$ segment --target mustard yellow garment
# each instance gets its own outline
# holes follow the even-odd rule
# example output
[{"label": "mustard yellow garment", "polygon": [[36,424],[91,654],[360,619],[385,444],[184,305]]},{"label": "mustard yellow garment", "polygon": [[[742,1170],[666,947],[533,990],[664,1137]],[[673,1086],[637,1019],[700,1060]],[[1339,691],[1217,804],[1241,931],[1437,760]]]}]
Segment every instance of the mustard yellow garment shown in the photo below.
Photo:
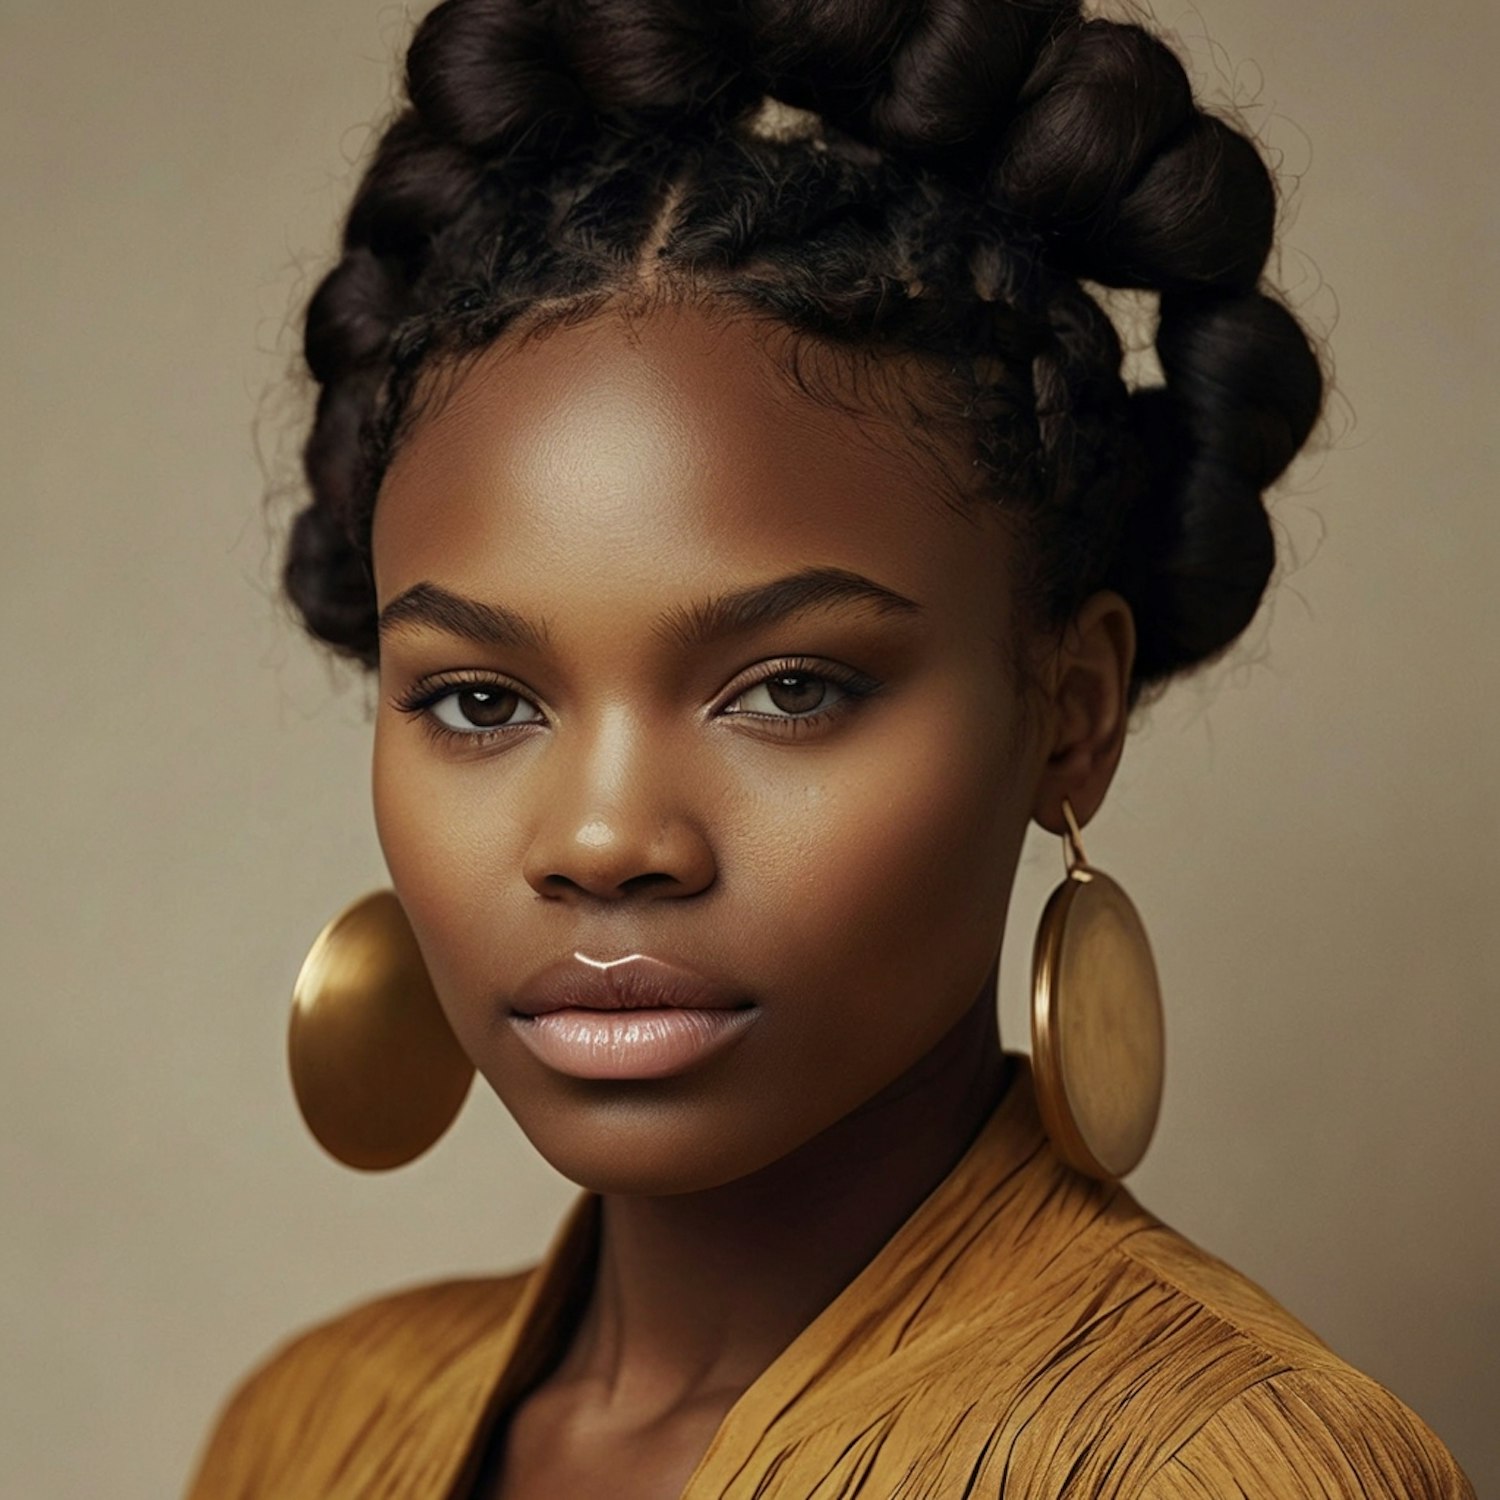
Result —
[{"label": "mustard yellow garment", "polygon": [[[789,1345],[729,1411],[680,1500],[933,1500],[1003,1496],[1005,1500],[1274,1500],[1278,1497],[1473,1497],[1472,1488],[1435,1434],[1391,1393],[1341,1360],[1258,1286],[1160,1223],[1123,1190],[1076,1176],[1048,1148],[1025,1063],[969,1150],[846,1289]],[[437,1283],[371,1301],[293,1339],[252,1374],[231,1399],[204,1453],[188,1500],[467,1500],[486,1433],[557,1352],[560,1333],[586,1293],[597,1241],[599,1198],[581,1194],[537,1267],[510,1276]]]}]

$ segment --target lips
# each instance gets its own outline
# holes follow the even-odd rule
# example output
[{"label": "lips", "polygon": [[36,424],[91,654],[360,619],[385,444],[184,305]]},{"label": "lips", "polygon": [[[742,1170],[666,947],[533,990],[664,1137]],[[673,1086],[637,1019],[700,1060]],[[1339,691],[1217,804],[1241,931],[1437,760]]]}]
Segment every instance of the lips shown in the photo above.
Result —
[{"label": "lips", "polygon": [[640,953],[612,960],[596,960],[577,953],[550,965],[529,979],[515,995],[511,1011],[520,1016],[537,1016],[565,1009],[604,1011],[647,1009],[701,1010],[735,1010],[753,1005],[747,996],[686,967]]},{"label": "lips", "polygon": [[694,1068],[730,1048],[753,1027],[760,1008],[742,993],[687,968],[638,953],[614,960],[595,960],[578,953],[537,973],[516,994],[508,1022],[521,1043],[552,1071],[583,1079],[636,1081],[665,1078]]}]

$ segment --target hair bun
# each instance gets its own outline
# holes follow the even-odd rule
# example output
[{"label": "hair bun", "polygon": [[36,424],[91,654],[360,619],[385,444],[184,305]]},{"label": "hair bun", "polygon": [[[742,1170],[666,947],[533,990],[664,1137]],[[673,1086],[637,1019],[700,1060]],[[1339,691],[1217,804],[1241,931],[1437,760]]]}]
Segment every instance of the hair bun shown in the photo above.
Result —
[{"label": "hair bun", "polygon": [[1084,229],[1113,210],[1165,141],[1189,120],[1195,108],[1189,81],[1180,61],[1141,28],[1091,20],[1054,38],[1044,51],[1019,100],[1021,109],[995,162],[991,189],[1012,206],[1057,229]]},{"label": "hair bun", "polygon": [[1195,107],[1188,78],[1178,57],[1159,40],[1138,26],[1091,20],[1061,33],[1046,48],[1022,97],[1022,108],[997,153],[986,189],[1000,204],[1034,221],[1053,243],[1059,265],[1107,285],[1168,290],[1207,286],[1246,291],[1255,285],[1274,241],[1275,188],[1255,145],[1230,126]]},{"label": "hair bun", "polygon": [[406,92],[425,128],[435,136],[476,152],[493,152],[532,135],[538,148],[549,144],[587,114],[587,100],[570,72],[554,20],[555,5],[516,0],[474,5],[471,0],[443,0],[424,16],[414,35],[406,58]]},{"label": "hair bun", "polygon": [[738,8],[743,46],[765,91],[795,107],[810,110],[847,129],[855,126],[869,106],[872,79],[879,77],[892,50],[897,46],[917,7],[908,0],[875,0],[853,5],[846,0],[748,0]]},{"label": "hair bun", "polygon": [[420,23],[407,57],[407,93],[420,119],[435,135],[482,154],[525,149],[543,157],[586,129],[603,113],[689,117],[708,112],[732,112],[761,92],[742,66],[739,32],[728,13],[692,0],[444,0]]},{"label": "hair bun", "polygon": [[348,250],[337,266],[322,279],[309,303],[304,330],[304,355],[310,372],[319,384],[326,385],[352,370],[379,357],[387,347],[391,327],[390,308],[400,289],[384,262],[367,248],[358,247]]},{"label": "hair bun", "polygon": [[[988,0],[970,0],[966,3],[920,5],[888,64],[888,85],[877,92],[867,108],[868,129],[877,144],[923,155],[969,144],[989,154],[1014,113],[1019,96],[1033,72],[1039,47],[1050,31],[1077,13],[1076,0],[1049,0],[1028,4],[998,4]],[[953,164],[968,174],[968,163],[961,159]]]},{"label": "hair bun", "polygon": [[1293,314],[1259,292],[1228,297],[1183,294],[1164,298],[1157,346],[1168,384],[1135,392],[1131,400],[1133,422],[1147,456],[1147,481],[1127,525],[1112,583],[1132,602],[1138,632],[1137,678],[1148,683],[1214,657],[1231,643],[1253,618],[1275,565],[1275,542],[1261,494],[1281,475],[1309,435],[1321,410],[1323,377],[1315,352]]},{"label": "hair bun", "polygon": [[425,261],[434,236],[470,208],[483,189],[483,168],[464,149],[434,137],[415,111],[406,111],[389,125],[355,195],[345,222],[344,241],[346,248],[365,248],[384,260],[397,262],[405,280],[412,280]]},{"label": "hair bun", "polygon": [[692,0],[557,0],[570,66],[596,110],[689,117],[707,112],[731,113],[762,92],[745,68],[743,35],[734,10]]},{"label": "hair bun", "polygon": [[1170,388],[1190,416],[1190,431],[1194,446],[1265,489],[1281,475],[1311,432],[1321,404],[1322,378],[1319,363],[1298,320],[1278,301],[1259,293],[1229,298],[1184,294],[1163,297],[1156,346]]},{"label": "hair bun", "polygon": [[310,505],[297,513],[290,530],[282,573],[283,591],[301,616],[307,629],[342,653],[372,668],[379,658],[376,630],[376,595],[373,580],[361,549],[351,545],[349,534],[325,508]]}]

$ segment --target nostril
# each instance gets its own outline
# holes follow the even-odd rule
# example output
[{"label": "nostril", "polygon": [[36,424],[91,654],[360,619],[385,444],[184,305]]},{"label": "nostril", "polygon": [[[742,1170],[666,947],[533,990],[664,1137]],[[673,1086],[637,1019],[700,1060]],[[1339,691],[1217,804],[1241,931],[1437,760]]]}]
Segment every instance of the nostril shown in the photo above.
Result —
[{"label": "nostril", "polygon": [[622,883],[621,890],[629,892],[649,889],[662,885],[676,885],[681,883],[675,876],[662,872],[649,872],[629,878]]},{"label": "nostril", "polygon": [[582,880],[554,871],[543,877],[538,884],[539,893],[545,896],[562,897],[588,896],[608,900],[655,893],[669,894],[672,889],[686,886],[684,881],[667,872],[647,872],[616,882],[602,880],[597,882]]}]

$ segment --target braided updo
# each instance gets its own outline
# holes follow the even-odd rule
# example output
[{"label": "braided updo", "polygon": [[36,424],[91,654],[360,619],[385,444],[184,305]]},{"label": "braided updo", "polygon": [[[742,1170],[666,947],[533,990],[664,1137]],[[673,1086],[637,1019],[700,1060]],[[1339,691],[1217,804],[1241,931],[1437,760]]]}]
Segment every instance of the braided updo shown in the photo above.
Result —
[{"label": "braided updo", "polygon": [[[649,281],[748,309],[828,347],[923,356],[967,434],[979,491],[1014,514],[1028,535],[1027,595],[1059,623],[1095,588],[1118,588],[1137,618],[1134,693],[1220,653],[1251,621],[1275,563],[1274,542],[1262,497],[1312,431],[1324,394],[1319,363],[1297,319],[1259,285],[1273,242],[1276,200],[1270,175],[1251,141],[1197,106],[1177,56],[1142,27],[1084,18],[1077,0],[444,0],[420,23],[406,59],[406,105],[383,132],[346,218],[341,259],[319,284],[306,314],[305,357],[320,391],[303,462],[312,497],[290,531],[284,586],[312,635],[371,667],[377,659],[370,537],[376,490],[407,425],[422,374],[499,338],[578,318]],[[1165,383],[1127,390],[1119,333],[1084,282],[1160,293],[1156,348]]]}]

